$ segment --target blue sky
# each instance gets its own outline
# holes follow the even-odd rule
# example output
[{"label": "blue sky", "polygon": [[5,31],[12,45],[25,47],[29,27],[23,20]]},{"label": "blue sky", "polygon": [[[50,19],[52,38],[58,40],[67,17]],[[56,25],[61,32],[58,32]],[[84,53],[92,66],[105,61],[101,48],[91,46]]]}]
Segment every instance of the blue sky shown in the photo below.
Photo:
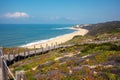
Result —
[{"label": "blue sky", "polygon": [[116,20],[120,20],[120,0],[0,0],[0,23],[3,24],[11,24],[9,23],[16,24],[52,24],[77,24],[94,23],[103,22]]}]

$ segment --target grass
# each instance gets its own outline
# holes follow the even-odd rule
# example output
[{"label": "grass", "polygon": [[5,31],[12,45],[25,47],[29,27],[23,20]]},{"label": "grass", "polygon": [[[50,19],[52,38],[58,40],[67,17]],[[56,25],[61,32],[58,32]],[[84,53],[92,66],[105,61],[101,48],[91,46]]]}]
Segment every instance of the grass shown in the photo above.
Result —
[{"label": "grass", "polygon": [[[15,74],[15,71],[25,70],[26,72],[26,76],[27,80],[51,80],[59,78],[61,80],[76,80],[80,79],[91,80],[119,80],[120,78],[120,74],[116,71],[119,71],[120,69],[118,65],[116,64],[120,64],[120,41],[107,43],[97,44],[88,44],[78,45],[81,41],[84,41],[89,39],[96,40],[102,40],[99,38],[103,37],[101,38],[105,39],[105,35],[104,34],[100,35],[92,36],[87,36],[81,37],[83,36],[77,36],[75,37],[71,40],[64,44],[69,44],[73,43],[77,45],[75,45],[70,47],[65,48],[61,48],[54,50],[51,51],[45,54],[39,55],[32,57],[30,57],[26,59],[16,63],[10,66],[11,69],[14,69],[12,70]],[[96,67],[92,69],[89,67],[84,65],[94,66],[95,65],[103,64],[110,65],[109,61],[114,62],[114,63],[113,67],[109,68],[105,68],[104,66],[96,66]],[[96,53],[100,53],[96,55],[85,59],[86,60],[80,61],[80,59],[84,56],[94,54]],[[70,57],[66,57],[62,58],[59,60],[55,61],[55,58],[62,57],[65,55],[69,55],[70,53],[75,54],[74,56]],[[35,70],[32,69],[35,67],[38,66]],[[70,73],[70,70],[72,70],[72,73]],[[85,67],[80,67],[83,66]],[[117,34],[116,32],[115,34]],[[76,53],[80,53],[78,54]],[[112,33],[113,35],[113,32]]]},{"label": "grass", "polygon": [[[67,75],[69,74],[69,70],[68,67],[73,67],[81,65],[94,65],[106,62],[110,59],[115,60],[113,61],[118,61],[120,56],[120,46],[116,45],[112,43],[105,43],[101,44],[93,44],[77,45],[68,48],[64,48],[51,51],[46,54],[41,55],[26,59],[26,60],[21,61],[22,65],[20,65],[20,62],[19,62],[11,66],[12,67],[17,67],[14,69],[14,73],[16,71],[23,70],[27,71],[26,73],[27,79],[31,80],[35,80],[38,79],[34,76],[40,72],[42,76],[42,74],[48,74],[48,72],[55,70],[57,70]],[[97,79],[98,75],[93,74],[89,74],[93,71],[90,68],[86,67],[85,67],[81,70],[83,71],[74,71],[72,75],[67,76],[59,74],[53,74],[62,78],[60,79],[71,80],[76,80],[80,78],[84,78],[86,79],[90,78],[94,80],[95,79]],[[54,59],[60,56],[62,56],[66,54],[71,53],[80,52],[81,50],[81,53],[80,54],[73,57],[63,62],[66,62],[60,65],[60,61],[54,61]],[[107,71],[102,73],[103,74],[99,79],[106,79],[108,78],[112,80],[115,79],[120,78],[117,75]],[[88,59],[88,60],[82,62],[78,64],[76,64],[76,61],[81,57],[89,54],[96,53],[94,52],[99,52],[101,53],[97,55]],[[34,71],[34,73],[30,73],[33,72],[32,69],[32,68],[48,61],[53,61],[55,62],[51,64],[53,65],[45,65],[42,67],[38,67],[37,70]],[[105,68],[101,67],[99,67],[94,70],[97,70],[98,72],[103,70]],[[49,79],[50,77],[47,76],[45,79]],[[117,56],[119,58],[114,58]],[[106,75],[105,78],[103,75]],[[86,75],[87,77],[84,76]],[[55,78],[54,76],[53,78]],[[89,75],[91,76],[88,76]]]}]

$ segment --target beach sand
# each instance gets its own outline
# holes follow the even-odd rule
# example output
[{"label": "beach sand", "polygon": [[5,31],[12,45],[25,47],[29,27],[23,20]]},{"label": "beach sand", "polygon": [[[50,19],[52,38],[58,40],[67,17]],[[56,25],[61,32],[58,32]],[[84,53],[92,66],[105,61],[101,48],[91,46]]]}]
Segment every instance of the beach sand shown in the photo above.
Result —
[{"label": "beach sand", "polygon": [[49,40],[45,42],[33,44],[31,45],[27,45],[23,47],[31,48],[35,48],[33,47],[38,48],[42,48],[40,47],[46,48],[46,46],[50,46],[57,45],[63,43],[64,43],[70,40],[75,36],[80,35],[85,36],[83,35],[87,34],[88,30],[80,28],[79,29],[71,28],[77,31],[71,33],[60,36]]}]

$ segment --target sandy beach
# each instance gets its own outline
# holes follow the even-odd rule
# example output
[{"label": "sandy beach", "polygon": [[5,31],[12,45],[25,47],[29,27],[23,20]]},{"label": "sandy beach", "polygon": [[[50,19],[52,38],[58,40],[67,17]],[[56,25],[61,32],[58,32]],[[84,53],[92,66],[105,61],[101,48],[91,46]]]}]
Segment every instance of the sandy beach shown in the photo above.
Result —
[{"label": "sandy beach", "polygon": [[41,43],[42,42],[37,42],[34,44],[22,46],[25,47],[30,48],[34,48],[35,45],[35,48],[41,48],[41,47],[45,48],[47,46],[51,46],[56,45],[67,42],[67,41],[71,40],[74,36],[79,35],[80,35],[84,36],[88,31],[88,30],[80,28],[79,29],[71,28],[72,29],[76,30],[76,31],[71,33],[60,36],[49,40]]}]

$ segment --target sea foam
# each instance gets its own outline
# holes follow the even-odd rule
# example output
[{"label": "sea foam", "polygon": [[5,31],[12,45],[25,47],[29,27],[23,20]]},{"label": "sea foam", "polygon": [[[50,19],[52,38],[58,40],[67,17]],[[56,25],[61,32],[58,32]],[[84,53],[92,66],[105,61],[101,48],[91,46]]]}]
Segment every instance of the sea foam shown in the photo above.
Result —
[{"label": "sea foam", "polygon": [[[56,36],[57,37],[49,38],[49,39],[45,39],[45,40],[38,40],[38,41],[31,42],[24,45],[22,45],[18,47],[28,47],[28,46],[37,45],[37,44],[41,44],[45,42],[47,42],[55,39],[61,37],[62,36],[68,35],[72,33],[64,34],[64,35]],[[65,28],[72,29],[71,27],[66,27],[62,29],[65,29]],[[76,30],[74,32],[71,32],[74,33]],[[73,30],[74,30],[74,29]]]}]

